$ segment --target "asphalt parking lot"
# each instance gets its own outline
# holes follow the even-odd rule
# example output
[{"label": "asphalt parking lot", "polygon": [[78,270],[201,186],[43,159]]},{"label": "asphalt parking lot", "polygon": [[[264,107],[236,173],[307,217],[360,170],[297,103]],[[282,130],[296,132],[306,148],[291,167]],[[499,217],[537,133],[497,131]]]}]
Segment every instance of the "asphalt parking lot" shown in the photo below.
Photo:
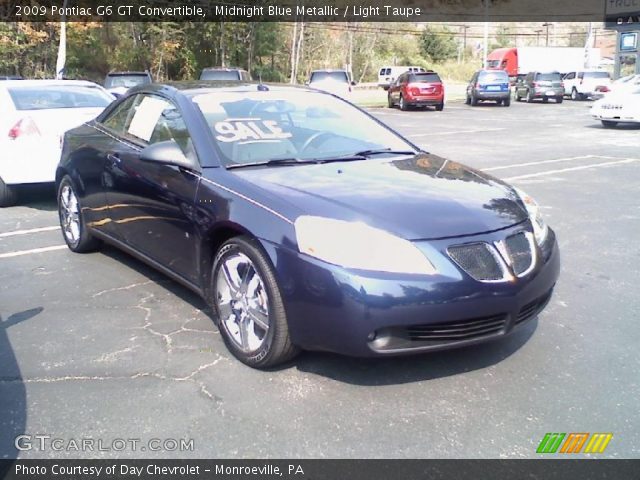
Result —
[{"label": "asphalt parking lot", "polygon": [[[71,254],[62,244],[52,190],[37,189],[24,193],[21,206],[0,210],[0,457],[45,458],[109,457],[276,458],[505,458],[536,457],[535,449],[546,432],[613,432],[605,457],[640,458],[640,343],[638,283],[640,279],[640,127],[604,128],[588,116],[589,101],[558,104],[514,104],[509,108],[486,105],[474,108],[450,102],[443,112],[370,109],[374,114],[429,151],[483,169],[522,188],[537,199],[558,236],[563,264],[555,295],[546,310],[525,329],[501,341],[461,350],[392,359],[363,360],[309,352],[282,368],[265,373],[245,367],[228,354],[203,302],[189,291],[113,248],[86,255]],[[68,442],[85,438],[102,439],[104,448],[114,447],[114,439],[139,439],[138,449],[77,451]],[[41,435],[64,440],[52,448],[17,451],[13,439],[20,434]],[[193,439],[193,450],[149,451],[148,440]]]}]

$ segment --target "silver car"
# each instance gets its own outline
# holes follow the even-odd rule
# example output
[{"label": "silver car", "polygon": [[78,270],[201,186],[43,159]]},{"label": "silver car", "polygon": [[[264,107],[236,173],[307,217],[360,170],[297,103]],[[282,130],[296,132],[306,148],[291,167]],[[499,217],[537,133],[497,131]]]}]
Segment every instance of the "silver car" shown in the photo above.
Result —
[{"label": "silver car", "polygon": [[541,99],[545,103],[549,102],[550,97],[554,99],[556,103],[562,103],[565,92],[560,73],[556,72],[550,72],[546,73],[540,72],[529,72],[523,80],[515,85],[515,100],[520,101],[524,98],[529,104],[536,99]]}]

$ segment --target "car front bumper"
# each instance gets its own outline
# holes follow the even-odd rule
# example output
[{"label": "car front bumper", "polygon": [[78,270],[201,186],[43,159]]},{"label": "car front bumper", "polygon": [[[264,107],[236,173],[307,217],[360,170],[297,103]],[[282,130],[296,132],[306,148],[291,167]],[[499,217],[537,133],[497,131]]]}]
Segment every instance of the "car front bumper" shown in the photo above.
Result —
[{"label": "car front bumper", "polygon": [[[550,231],[544,250],[539,256],[534,269],[527,275],[509,282],[485,283],[474,280],[451,262],[449,267],[440,268],[442,263],[436,265],[440,273],[433,277],[350,271],[303,255],[289,248],[262,242],[275,266],[282,293],[293,343],[304,349],[328,351],[362,357],[396,355],[454,348],[501,338],[511,333],[536,317],[548,302],[559,275],[560,259],[554,232]],[[415,242],[419,248],[435,249],[442,252],[453,242],[449,241]],[[456,238],[455,244],[465,243]]]}]

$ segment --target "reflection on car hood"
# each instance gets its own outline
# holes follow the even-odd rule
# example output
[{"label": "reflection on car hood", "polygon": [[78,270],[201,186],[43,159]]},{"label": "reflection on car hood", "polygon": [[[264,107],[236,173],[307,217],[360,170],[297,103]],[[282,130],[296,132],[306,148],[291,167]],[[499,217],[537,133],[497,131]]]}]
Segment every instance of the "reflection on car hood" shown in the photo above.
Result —
[{"label": "reflection on car hood", "polygon": [[292,203],[304,214],[364,222],[412,240],[441,238],[468,235],[498,230],[524,221],[528,216],[510,188],[492,177],[454,162],[429,154],[421,154],[412,158],[330,163],[326,164],[235,170],[236,174],[265,190]]}]

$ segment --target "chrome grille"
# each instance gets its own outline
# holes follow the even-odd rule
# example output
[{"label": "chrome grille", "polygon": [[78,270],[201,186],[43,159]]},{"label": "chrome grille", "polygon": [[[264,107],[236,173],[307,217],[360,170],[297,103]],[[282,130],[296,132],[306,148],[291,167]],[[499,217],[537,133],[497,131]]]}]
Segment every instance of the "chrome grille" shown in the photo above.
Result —
[{"label": "chrome grille", "polygon": [[505,241],[505,245],[513,272],[517,275],[521,275],[531,268],[533,261],[533,253],[531,243],[524,232],[520,232],[507,238]]},{"label": "chrome grille", "polygon": [[447,251],[449,255],[465,272],[478,281],[498,281],[503,279],[504,274],[492,247],[485,243],[477,243],[473,244],[468,244],[449,247]]}]

